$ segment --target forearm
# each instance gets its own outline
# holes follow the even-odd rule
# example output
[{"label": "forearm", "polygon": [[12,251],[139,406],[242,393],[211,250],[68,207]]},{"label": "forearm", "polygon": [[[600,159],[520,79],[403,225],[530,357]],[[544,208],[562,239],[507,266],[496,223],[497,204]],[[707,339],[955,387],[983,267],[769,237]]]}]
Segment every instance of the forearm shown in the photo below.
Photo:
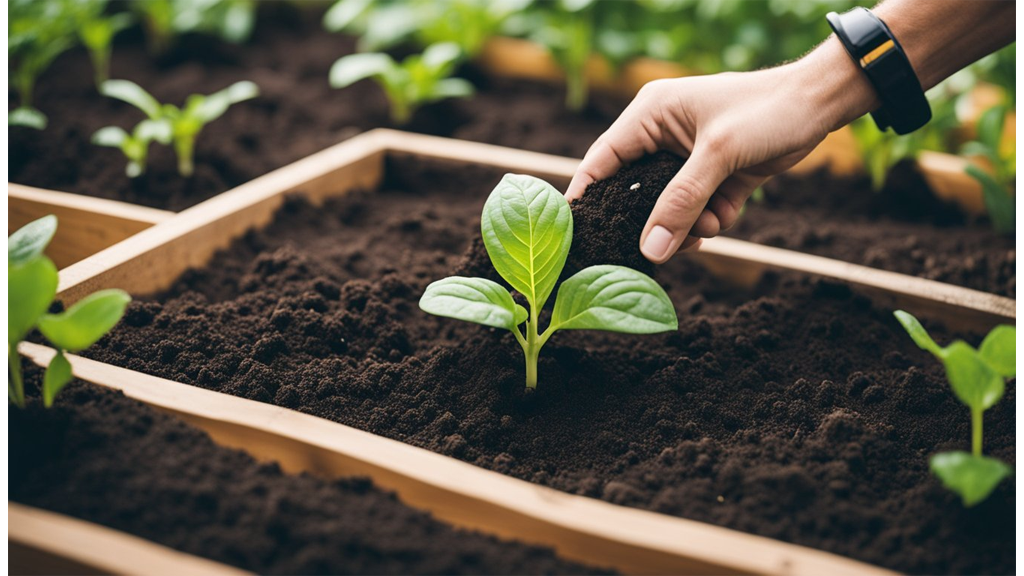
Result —
[{"label": "forearm", "polygon": [[[977,0],[886,0],[872,11],[886,23],[903,48],[925,91],[959,70],[1015,40],[1015,5],[1011,1]],[[837,38],[833,35],[807,56],[792,64],[797,81],[806,87],[809,109],[817,111],[816,118],[826,131],[833,131],[880,106],[877,94],[864,73],[851,59]]]}]

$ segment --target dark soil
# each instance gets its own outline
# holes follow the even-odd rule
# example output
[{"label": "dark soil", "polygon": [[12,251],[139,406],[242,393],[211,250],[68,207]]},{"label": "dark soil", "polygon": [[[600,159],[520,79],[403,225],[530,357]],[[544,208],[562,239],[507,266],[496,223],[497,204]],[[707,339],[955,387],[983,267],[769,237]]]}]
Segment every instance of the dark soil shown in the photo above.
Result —
[{"label": "dark soil", "polygon": [[393,494],[376,489],[368,479],[350,478],[328,481],[306,475],[286,475],[274,464],[259,463],[243,452],[216,446],[204,432],[110,390],[77,381],[68,387],[53,409],[45,410],[36,398],[25,411],[9,406],[9,499],[92,521],[184,551],[260,573],[305,574],[440,574],[468,573],[551,574],[592,572],[588,568],[558,559],[550,550],[455,529],[399,502]]},{"label": "dark soil", "polygon": [[[457,271],[482,273],[477,242],[480,207],[501,174],[462,167],[452,169],[406,162],[392,167],[382,192],[331,200],[322,208],[291,200],[267,229],[244,236],[200,270],[187,272],[168,293],[132,303],[124,322],[87,355],[129,368],[314,414],[561,490],[782,539],[913,573],[1013,573],[1015,487],[1005,481],[986,503],[967,510],[928,473],[927,457],[937,451],[967,448],[970,416],[949,390],[938,362],[914,345],[891,316],[845,286],[805,277],[766,276],[754,291],[728,287],[683,256],[658,269],[658,277],[677,306],[679,331],[646,337],[575,331],[557,334],[541,352],[539,391],[525,395],[522,353],[509,333],[421,313],[416,304],[426,284]],[[595,187],[577,205],[572,267],[598,261],[642,264],[635,239],[659,177],[626,175]],[[1011,384],[1003,401],[985,414],[986,453],[1015,463],[1015,386]],[[940,326],[925,322],[940,342],[953,337]],[[644,195],[627,190],[637,180]]]},{"label": "dark soil", "polygon": [[[354,39],[324,31],[317,6],[261,3],[261,18],[250,45],[235,46],[200,35],[184,36],[171,53],[155,61],[146,50],[143,35],[136,29],[118,36],[112,62],[112,77],[135,81],[162,102],[181,104],[190,93],[212,93],[240,80],[251,80],[260,87],[260,97],[233,107],[221,118],[207,126],[197,140],[196,174],[188,179],[177,175],[174,155],[167,147],[152,145],[148,173],[134,181],[124,175],[125,160],[119,150],[91,145],[90,136],[103,126],[115,125],[130,129],[144,117],[136,108],[96,93],[87,53],[80,48],[61,56],[38,82],[35,105],[49,117],[49,127],[43,131],[10,127],[9,180],[28,185],[126,201],[171,210],[180,210],[371,128],[389,126],[387,102],[379,88],[368,80],[339,91],[328,85],[328,72],[335,59],[354,51]],[[403,129],[505,145],[580,158],[620,111],[621,104],[597,99],[589,109],[578,116],[565,111],[562,88],[519,81],[489,80],[471,70],[464,71],[480,88],[471,100],[447,101],[422,108]],[[8,100],[17,102],[13,91]]]}]

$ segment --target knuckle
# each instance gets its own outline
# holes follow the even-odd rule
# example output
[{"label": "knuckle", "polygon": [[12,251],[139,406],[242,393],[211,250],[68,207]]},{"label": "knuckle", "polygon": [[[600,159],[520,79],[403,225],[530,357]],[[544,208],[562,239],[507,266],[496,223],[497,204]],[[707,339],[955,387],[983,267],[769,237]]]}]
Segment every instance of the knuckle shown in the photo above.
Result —
[{"label": "knuckle", "polygon": [[683,177],[678,179],[679,181],[672,184],[670,188],[666,190],[662,197],[665,209],[673,213],[692,213],[697,211],[702,208],[704,204],[704,200],[700,191],[699,183],[690,177]]}]

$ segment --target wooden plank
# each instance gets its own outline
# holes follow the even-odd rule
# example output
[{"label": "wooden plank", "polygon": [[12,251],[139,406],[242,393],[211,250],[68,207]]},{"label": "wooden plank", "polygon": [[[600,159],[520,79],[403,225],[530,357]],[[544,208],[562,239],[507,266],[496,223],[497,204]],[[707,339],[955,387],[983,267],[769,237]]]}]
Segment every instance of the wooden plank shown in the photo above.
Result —
[{"label": "wooden plank", "polygon": [[242,576],[250,573],[236,568],[185,553],[106,527],[67,516],[15,503],[8,502],[8,528],[9,550],[8,570],[10,574],[146,574],[156,576]]},{"label": "wooden plank", "polygon": [[32,221],[49,214],[57,215],[59,222],[57,234],[45,252],[59,268],[63,268],[173,216],[173,212],[144,207],[121,202],[12,184],[8,184],[8,234]]},{"label": "wooden plank", "polygon": [[[123,391],[127,396],[172,413],[206,430],[218,443],[246,450],[257,458],[279,462],[289,472],[307,471],[321,476],[368,475],[381,487],[396,491],[405,503],[431,511],[436,517],[459,526],[555,548],[564,557],[591,564],[612,566],[629,574],[760,574],[797,575],[887,574],[891,572],[828,553],[689,520],[621,506],[552,489],[483,469],[436,453],[296,411],[196,387],[69,355],[76,377]],[[23,342],[19,350],[37,364],[44,365],[54,356],[51,348]]]}]

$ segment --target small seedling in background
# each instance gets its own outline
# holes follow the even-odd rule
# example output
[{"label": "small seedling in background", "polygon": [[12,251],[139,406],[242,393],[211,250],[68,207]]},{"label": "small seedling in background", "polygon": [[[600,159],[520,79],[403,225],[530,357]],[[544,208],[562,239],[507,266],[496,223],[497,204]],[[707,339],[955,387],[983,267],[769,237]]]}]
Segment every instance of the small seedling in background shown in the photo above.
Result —
[{"label": "small seedling in background", "polygon": [[130,298],[124,291],[114,289],[95,292],[59,314],[46,313],[55,297],[58,281],[58,274],[53,262],[42,253],[56,232],[58,219],[51,215],[29,223],[8,238],[8,324],[9,400],[18,407],[26,406],[20,356],[17,350],[18,345],[36,328],[55,346],[56,352],[44,374],[42,390],[44,405],[49,408],[60,391],[72,378],[71,367],[64,352],[77,352],[89,347],[113,328],[123,315]]},{"label": "small seedling in background", "polygon": [[980,183],[987,212],[995,230],[1002,233],[1011,233],[1015,231],[1015,197],[1012,192],[1015,181],[1015,146],[1002,146],[1005,120],[1009,108],[1004,105],[999,105],[991,108],[982,114],[976,125],[976,140],[965,143],[960,152],[968,156],[979,156],[989,163],[995,173],[991,174],[972,163],[965,168],[965,172]]},{"label": "small seedling in background", "polygon": [[71,5],[74,20],[79,39],[88,51],[94,68],[94,78],[97,89],[109,78],[109,63],[111,58],[113,38],[121,31],[128,27],[133,21],[131,14],[122,12],[109,15],[106,14],[107,0],[80,0]]},{"label": "small seedling in background", "polygon": [[120,127],[113,126],[102,128],[93,135],[91,141],[95,145],[118,148],[122,152],[128,161],[126,168],[127,177],[134,178],[140,176],[145,172],[150,142],[155,141],[168,146],[172,140],[171,126],[168,122],[152,120],[147,118],[139,123],[130,134]]},{"label": "small seedling in background", "polygon": [[[485,278],[451,277],[436,281],[428,286],[419,303],[421,309],[429,313],[510,330],[524,351],[526,363],[526,387],[533,390],[537,384],[538,352],[557,330],[590,329],[639,334],[677,330],[678,322],[674,308],[667,294],[653,279],[638,271],[623,266],[599,265],[585,268],[563,282],[559,288],[550,322],[544,333],[539,333],[539,316],[562,271],[572,242],[573,220],[569,204],[561,194],[545,181],[530,176],[507,174],[489,196],[483,210],[481,228],[485,246],[495,271],[528,301],[530,311],[516,303],[507,288]],[[525,337],[518,327],[525,322]]]},{"label": "small seedling in background", "polygon": [[255,0],[134,0],[128,5],[139,14],[147,33],[147,42],[150,53],[157,56],[165,54],[172,46],[177,36],[185,33],[196,32],[218,36],[230,42],[238,43],[247,40],[251,35],[255,22]]},{"label": "small seedling in background", "polygon": [[33,107],[33,99],[36,80],[52,63],[59,55],[73,46],[76,41],[72,23],[65,13],[65,5],[60,2],[44,2],[29,0],[11,0],[8,4],[9,23],[8,27],[9,49],[9,83],[18,94],[18,107],[8,112],[8,126],[25,126],[41,130],[45,128],[47,121],[45,115]]},{"label": "small seedling in background", "polygon": [[[110,80],[101,85],[101,93],[133,105],[145,113],[150,120],[156,123],[164,123],[168,126],[178,161],[178,170],[181,175],[187,177],[194,173],[194,150],[196,138],[205,125],[223,115],[231,105],[256,97],[259,93],[258,88],[254,83],[247,81],[240,81],[223,90],[207,96],[196,94],[189,96],[182,108],[169,104],[161,104],[151,95],[133,82],[122,80]],[[160,130],[146,128],[144,132],[159,141]]]},{"label": "small seedling in background", "polygon": [[402,125],[408,122],[418,107],[424,104],[448,98],[470,96],[473,92],[473,85],[465,79],[450,77],[463,54],[455,43],[442,43],[428,46],[422,54],[408,56],[399,64],[390,55],[383,53],[371,53],[355,54],[343,57],[334,63],[330,71],[330,83],[335,88],[344,88],[360,80],[370,78],[377,82],[385,92],[390,103],[391,118],[394,124]]},{"label": "small seedling in background", "polygon": [[560,0],[555,4],[556,8],[545,12],[540,24],[530,37],[546,47],[566,74],[566,105],[569,110],[579,112],[586,106],[589,87],[586,67],[591,55],[596,51],[595,0]]},{"label": "small seedling in background", "polygon": [[895,316],[918,346],[931,353],[943,363],[951,387],[958,399],[970,409],[972,425],[971,452],[956,451],[935,454],[930,461],[930,467],[946,487],[960,495],[966,508],[972,506],[986,499],[1001,481],[1012,474],[1012,469],[1000,460],[982,455],[983,413],[1002,398],[1005,388],[1005,379],[1015,377],[1015,326],[999,325],[987,335],[977,350],[960,339],[943,348],[935,342],[915,317],[904,311],[895,311]]}]

